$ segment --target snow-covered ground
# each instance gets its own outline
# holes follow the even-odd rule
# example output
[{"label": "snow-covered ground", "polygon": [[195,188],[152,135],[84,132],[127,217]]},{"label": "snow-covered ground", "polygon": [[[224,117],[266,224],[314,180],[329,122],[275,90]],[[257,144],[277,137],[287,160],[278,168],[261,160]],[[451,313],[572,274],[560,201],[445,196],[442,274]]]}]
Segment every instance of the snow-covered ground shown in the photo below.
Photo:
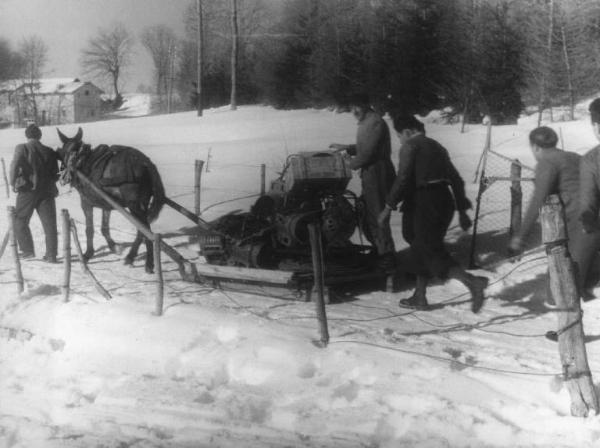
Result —
[{"label": "snow-covered ground", "polygon": [[153,96],[152,94],[134,93],[125,93],[123,96],[123,105],[117,110],[111,113],[110,116],[122,118],[140,117],[149,115],[151,111],[151,107]]},{"label": "snow-covered ground", "polygon": [[[0,447],[561,447],[592,447],[600,443],[598,418],[571,418],[569,394],[561,383],[557,345],[542,336],[556,325],[556,316],[541,305],[546,264],[541,249],[515,264],[508,261],[477,273],[490,277],[489,297],[480,315],[471,314],[467,293],[459,283],[435,284],[428,290],[433,312],[412,312],[398,308],[398,299],[410,296],[412,285],[407,283],[398,294],[375,291],[327,305],[331,344],[322,350],[311,343],[318,335],[314,304],[239,292],[234,293],[180,280],[174,264],[164,256],[166,291],[164,316],[154,316],[155,278],[145,273],[141,257],[132,268],[122,266],[121,256],[110,254],[97,231],[97,255],[88,266],[114,297],[107,302],[74,263],[71,300],[65,304],[61,298],[62,265],[49,265],[37,260],[22,262],[27,290],[18,296],[12,259],[9,250],[0,260]],[[195,158],[209,161],[203,176],[202,207],[208,220],[234,209],[247,209],[260,187],[260,164],[265,162],[272,180],[288,155],[299,151],[324,149],[332,142],[353,142],[356,125],[351,115],[316,110],[279,111],[259,106],[207,111],[200,120],[194,112],[85,124],[84,140],[90,143],[128,144],[142,149],[157,163],[169,196],[192,209]],[[484,126],[470,126],[463,135],[457,126],[428,124],[428,133],[444,143],[465,179],[469,196],[474,200],[478,187],[472,181],[487,132]],[[167,208],[153,227],[192,262],[200,262],[192,223]],[[536,124],[532,116],[518,125],[493,128],[492,143],[495,151],[533,166],[526,135]],[[584,303],[588,355],[592,372],[600,376],[600,302]],[[587,119],[551,125],[561,132],[567,149],[584,152],[596,144]],[[62,188],[57,207],[68,209],[84,235],[78,193]],[[447,238],[459,258],[466,263],[469,238],[454,224]],[[22,130],[1,130],[0,155],[9,163],[14,145],[22,140]],[[128,222],[114,213],[112,227],[116,240],[130,242],[134,232]],[[43,234],[36,216],[31,220],[38,254],[43,255]],[[403,248],[400,214],[393,214],[392,227],[399,250]],[[55,148],[59,143],[54,128],[44,128],[43,141]],[[1,207],[13,204],[0,187]],[[76,133],[76,124],[60,128],[67,136]],[[0,234],[6,230],[6,215],[0,213]],[[357,191],[360,183],[355,177],[350,186]],[[394,138],[394,161],[399,142]]]}]

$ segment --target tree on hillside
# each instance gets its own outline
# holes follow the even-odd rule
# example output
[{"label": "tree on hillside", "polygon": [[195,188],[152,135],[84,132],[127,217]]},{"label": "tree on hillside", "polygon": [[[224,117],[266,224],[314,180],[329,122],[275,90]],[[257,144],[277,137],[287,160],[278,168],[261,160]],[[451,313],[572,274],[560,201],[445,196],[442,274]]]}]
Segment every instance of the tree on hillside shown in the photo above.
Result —
[{"label": "tree on hillside", "polygon": [[[232,0],[213,0],[209,2],[202,2],[202,49],[198,45],[198,18],[196,1],[190,3],[184,17],[186,36],[179,52],[178,83],[181,97],[191,97],[193,105],[197,105],[195,90],[200,80],[202,86],[204,106],[210,106],[230,104],[232,89],[231,79],[232,69]],[[260,15],[264,8],[261,0],[244,1],[237,0],[237,19],[238,26],[236,80],[236,103],[255,99],[254,68],[260,58],[257,42],[267,39],[260,30],[264,23],[266,14]],[[196,63],[199,49],[203,53],[202,77],[198,80],[198,67]]]},{"label": "tree on hillside", "polygon": [[239,34],[238,11],[238,0],[231,0],[231,30],[232,38],[231,61],[231,83],[230,106],[232,110],[237,110],[237,74],[238,68],[239,46]]},{"label": "tree on hillside", "polygon": [[170,102],[174,77],[173,68],[176,54],[175,53],[177,38],[173,30],[165,25],[157,25],[146,28],[141,35],[141,41],[143,45],[149,52],[152,58],[154,66],[155,92],[159,99],[159,105],[162,110],[164,104],[164,99],[166,98],[168,107],[172,103]]},{"label": "tree on hillside", "polygon": [[204,71],[204,46],[205,38],[204,33],[203,0],[196,0],[196,56],[196,102],[197,116],[203,116],[203,90],[202,90]]},{"label": "tree on hillside", "polygon": [[19,53],[22,61],[21,70],[21,78],[24,82],[27,94],[24,98],[28,105],[21,105],[21,108],[32,110],[33,118],[37,123],[40,118],[37,103],[36,91],[39,86],[39,82],[48,59],[48,47],[39,36],[34,35],[22,39],[19,45]]},{"label": "tree on hillside", "polygon": [[96,36],[90,39],[86,47],[82,50],[80,63],[85,71],[100,77],[109,79],[111,83],[114,94],[113,107],[118,108],[123,102],[119,84],[123,74],[124,69],[130,64],[133,51],[134,39],[122,23],[117,23],[109,28],[104,28],[99,30]]},{"label": "tree on hillside", "polygon": [[558,4],[557,17],[557,32],[562,62],[559,66],[558,79],[560,86],[561,100],[564,96],[569,107],[569,119],[574,119],[575,105],[577,101],[588,95],[597,93],[598,88],[597,81],[600,71],[600,46],[597,42],[599,36],[594,36],[594,24],[600,20],[600,6],[597,1],[587,0],[564,0]]},{"label": "tree on hillside", "polygon": [[8,41],[0,38],[0,81],[13,79],[19,76],[22,66],[22,59],[20,55],[11,49],[11,47]]}]

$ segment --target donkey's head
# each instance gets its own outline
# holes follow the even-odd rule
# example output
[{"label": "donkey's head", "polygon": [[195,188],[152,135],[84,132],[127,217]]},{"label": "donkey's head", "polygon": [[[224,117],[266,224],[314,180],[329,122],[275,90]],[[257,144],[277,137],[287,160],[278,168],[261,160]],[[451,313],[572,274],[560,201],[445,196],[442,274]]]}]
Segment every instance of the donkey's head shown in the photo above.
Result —
[{"label": "donkey's head", "polygon": [[57,127],[57,132],[60,139],[63,144],[63,146],[57,150],[58,156],[61,161],[61,170],[60,181],[62,185],[70,183],[73,179],[77,156],[83,148],[83,144],[82,140],[83,132],[80,126],[75,136],[71,138],[65,136]]}]

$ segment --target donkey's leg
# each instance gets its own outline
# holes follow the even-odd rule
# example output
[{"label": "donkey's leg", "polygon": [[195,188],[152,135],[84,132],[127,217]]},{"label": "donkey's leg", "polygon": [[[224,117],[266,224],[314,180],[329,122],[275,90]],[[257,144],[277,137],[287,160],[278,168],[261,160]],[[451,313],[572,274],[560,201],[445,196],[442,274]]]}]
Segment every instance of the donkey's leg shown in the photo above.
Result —
[{"label": "donkey's leg", "polygon": [[120,249],[119,247],[112,238],[110,232],[110,223],[111,209],[102,209],[102,218],[101,231],[108,245],[110,251],[114,253],[119,253]]},{"label": "donkey's leg", "polygon": [[139,231],[137,231],[135,240],[134,241],[131,246],[129,251],[124,260],[124,264],[127,265],[132,265],[134,260],[138,253],[139,248],[143,238],[143,234]]},{"label": "donkey's leg", "polygon": [[94,236],[94,224],[93,209],[92,205],[87,202],[82,200],[81,203],[82,208],[85,218],[85,223],[86,245],[87,245],[86,250],[84,254],[84,261],[86,262],[93,257],[95,251],[93,242]]},{"label": "donkey's leg", "polygon": [[[137,255],[142,239],[144,240],[146,247],[146,254],[145,271],[148,273],[153,273],[154,268],[153,247],[153,242],[138,231],[136,238],[127,257],[131,257],[131,261]],[[131,214],[142,224],[147,228],[150,229],[146,211],[138,206],[130,207]]]}]

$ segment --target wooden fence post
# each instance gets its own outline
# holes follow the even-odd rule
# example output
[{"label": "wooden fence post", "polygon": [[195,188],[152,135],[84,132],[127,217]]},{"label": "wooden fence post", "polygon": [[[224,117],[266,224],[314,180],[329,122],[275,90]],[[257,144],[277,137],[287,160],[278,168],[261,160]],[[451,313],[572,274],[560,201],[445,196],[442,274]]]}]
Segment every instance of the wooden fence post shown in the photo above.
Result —
[{"label": "wooden fence post", "polygon": [[314,281],[316,288],[317,295],[315,300],[317,317],[319,323],[320,335],[320,345],[323,347],[327,346],[329,339],[328,327],[325,306],[325,297],[324,270],[320,223],[310,223],[308,227],[310,238],[312,256]]},{"label": "wooden fence post", "polygon": [[200,207],[201,197],[201,180],[202,170],[204,165],[204,161],[200,160],[195,160],[195,175],[194,188],[195,198],[194,202],[195,206],[195,214],[200,217],[201,211]]},{"label": "wooden fence post", "polygon": [[260,192],[261,196],[264,196],[266,191],[266,166],[265,164],[261,164],[261,190]]},{"label": "wooden fence post", "polygon": [[582,321],[582,314],[573,263],[567,249],[567,238],[564,211],[558,195],[550,195],[541,209],[542,239],[547,251],[551,293],[557,305],[558,319],[558,344],[564,379],[571,398],[571,412],[573,416],[584,417],[588,415],[591,407],[598,414],[599,404],[588,363],[584,340],[584,335]]},{"label": "wooden fence post", "polygon": [[154,237],[153,243],[154,251],[154,266],[157,284],[157,290],[156,303],[155,314],[158,316],[162,316],[163,312],[164,292],[163,275],[162,271],[161,258],[161,234],[156,233]]},{"label": "wooden fence post", "polygon": [[69,213],[67,209],[62,209],[62,223],[63,245],[64,268],[63,285],[62,283],[63,302],[69,302],[70,288],[71,266],[71,246],[70,241],[71,241],[70,218]]},{"label": "wooden fence post", "polygon": [[511,195],[510,226],[509,233],[511,237],[520,231],[522,220],[522,189],[521,185],[522,169],[520,162],[516,159],[511,165],[510,173],[511,183],[510,191]]},{"label": "wooden fence post", "polygon": [[9,223],[10,241],[10,245],[12,250],[13,256],[15,263],[16,277],[17,281],[17,290],[20,295],[24,290],[24,282],[19,256],[16,235],[14,230],[15,228],[15,206],[8,206]]},{"label": "wooden fence post", "polygon": [[5,162],[4,158],[0,158],[0,160],[2,167],[2,172],[5,185],[6,195],[7,198],[11,197],[10,196],[10,187],[9,182],[7,176]]}]

